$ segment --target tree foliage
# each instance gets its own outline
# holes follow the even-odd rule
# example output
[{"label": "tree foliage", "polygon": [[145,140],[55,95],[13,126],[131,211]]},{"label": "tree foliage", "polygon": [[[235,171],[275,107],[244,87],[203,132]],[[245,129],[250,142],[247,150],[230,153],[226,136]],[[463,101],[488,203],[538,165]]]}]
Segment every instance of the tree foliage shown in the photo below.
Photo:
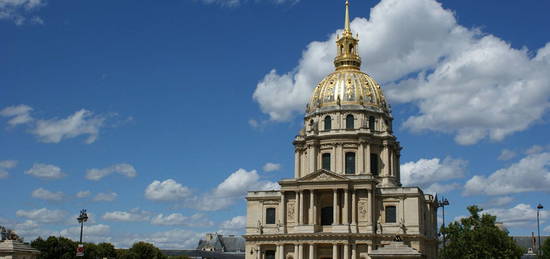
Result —
[{"label": "tree foliage", "polygon": [[151,244],[143,242],[134,243],[130,249],[116,249],[111,243],[101,243],[97,244],[91,243],[84,243],[85,252],[83,257],[76,257],[76,250],[78,243],[67,238],[51,236],[45,240],[40,237],[31,242],[31,246],[41,252],[39,259],[94,259],[98,258],[135,259],[167,259],[168,257],[163,254],[160,249]]},{"label": "tree foliage", "polygon": [[446,227],[442,228],[442,233],[446,235],[447,241],[446,247],[441,252],[441,258],[451,258],[476,259],[480,258],[489,259],[499,259],[520,258],[522,254],[522,250],[507,233],[496,226],[496,216],[485,214],[480,215],[482,209],[474,205],[467,208],[471,215],[469,217],[461,219],[459,222],[453,222]]},{"label": "tree foliage", "polygon": [[550,238],[546,238],[544,242],[541,247],[542,253],[543,254],[542,258],[545,259],[550,259]]}]

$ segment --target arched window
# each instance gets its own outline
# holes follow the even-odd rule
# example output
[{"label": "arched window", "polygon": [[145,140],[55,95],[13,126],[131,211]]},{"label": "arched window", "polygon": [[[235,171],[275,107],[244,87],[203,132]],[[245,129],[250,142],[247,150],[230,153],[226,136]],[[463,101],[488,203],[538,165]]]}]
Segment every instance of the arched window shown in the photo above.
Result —
[{"label": "arched window", "polygon": [[345,155],[345,173],[348,174],[355,174],[355,153],[353,152],[346,152]]},{"label": "arched window", "polygon": [[373,132],[375,129],[375,120],[374,116],[369,116],[369,130],[370,128]]},{"label": "arched window", "polygon": [[325,207],[321,208],[321,225],[332,225],[333,223],[333,207]]},{"label": "arched window", "polygon": [[329,153],[323,153],[322,156],[322,169],[329,170],[331,170],[331,154]]},{"label": "arched window", "polygon": [[331,121],[332,121],[330,116],[326,116],[324,119],[324,129],[327,130],[331,130]]},{"label": "arched window", "polygon": [[385,209],[385,222],[388,223],[394,223],[398,222],[396,220],[397,215],[396,214],[396,206],[386,206]]},{"label": "arched window", "polygon": [[276,213],[275,208],[266,208],[266,224],[275,224],[275,215]]},{"label": "arched window", "polygon": [[354,127],[354,116],[350,114],[346,116],[346,129],[353,129]]},{"label": "arched window", "polygon": [[373,153],[371,153],[370,156],[370,164],[371,174],[374,175],[378,175],[379,170],[378,165],[378,159],[379,159],[377,154]]},{"label": "arched window", "polygon": [[354,53],[354,49],[353,44],[349,44],[349,48],[350,54],[353,54]]}]

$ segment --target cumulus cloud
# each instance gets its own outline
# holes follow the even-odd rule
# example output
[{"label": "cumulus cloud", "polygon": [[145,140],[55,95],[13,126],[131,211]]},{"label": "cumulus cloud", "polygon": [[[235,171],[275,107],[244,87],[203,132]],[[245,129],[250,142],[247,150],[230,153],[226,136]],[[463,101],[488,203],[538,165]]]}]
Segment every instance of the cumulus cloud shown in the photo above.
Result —
[{"label": "cumulus cloud", "polygon": [[220,224],[220,228],[226,230],[239,230],[244,231],[244,229],[246,226],[246,216],[237,216],[225,221]]},{"label": "cumulus cloud", "polygon": [[120,164],[116,164],[106,168],[100,169],[91,169],[87,170],[86,174],[86,178],[90,180],[94,180],[96,181],[102,179],[102,178],[111,174],[116,173],[123,175],[129,178],[134,178],[137,174],[137,173],[135,169],[132,165],[126,163],[122,163]]},{"label": "cumulus cloud", "polygon": [[38,188],[33,191],[31,195],[34,198],[40,199],[48,201],[60,201],[64,199],[64,195],[63,192],[54,192],[47,190],[43,188]]},{"label": "cumulus cloud", "polygon": [[[550,82],[550,43],[535,52],[532,58],[528,49],[514,49],[506,42],[492,35],[483,33],[477,29],[469,29],[459,25],[452,11],[446,10],[434,0],[383,0],[371,9],[370,20],[358,17],[351,22],[352,30],[362,36],[359,48],[363,61],[363,69],[387,86],[385,91],[391,102],[412,104],[417,107],[417,112],[405,120],[403,127],[415,132],[434,131],[453,134],[457,143],[464,145],[474,144],[486,138],[497,141],[516,132],[523,131],[540,119],[549,106],[550,88],[546,87]],[[296,68],[290,72],[281,74],[273,69],[259,82],[253,95],[262,110],[272,121],[288,121],[296,114],[302,113],[315,85],[333,69],[332,61],[335,55],[335,32],[327,40],[308,44]]]},{"label": "cumulus cloud", "polygon": [[62,222],[67,214],[67,211],[57,210],[52,210],[45,208],[30,210],[17,210],[15,216],[29,219],[41,223],[57,223]]},{"label": "cumulus cloud", "polygon": [[[8,123],[10,127],[14,127],[20,124],[25,124],[30,122],[33,120],[31,116],[30,115],[31,110],[32,112],[32,108],[26,105],[19,105],[15,106],[10,106],[0,110],[0,116],[5,117],[11,118],[8,122]],[[1,5],[1,1],[3,0],[0,0],[0,7]]]},{"label": "cumulus cloud", "polygon": [[[111,242],[112,238],[108,236],[111,231],[110,226],[103,224],[95,224],[93,225],[89,224],[85,224],[83,231],[83,239],[89,242]],[[80,226],[77,227],[73,227],[61,230],[59,233],[62,236],[70,238],[74,240],[78,240],[80,233]]]},{"label": "cumulus cloud", "polygon": [[488,176],[480,175],[476,175],[466,182],[463,195],[474,195],[478,194],[495,195],[504,195],[508,194],[535,191],[544,191],[548,192],[550,189],[550,152],[546,152],[529,155],[522,159],[518,162],[513,164],[507,168],[499,169]]},{"label": "cumulus cloud", "polygon": [[169,179],[162,182],[155,180],[146,188],[145,193],[145,197],[150,200],[161,201],[171,201],[180,200],[189,196],[192,192],[188,188],[178,183],[174,179]]},{"label": "cumulus cloud", "polygon": [[508,149],[503,149],[500,154],[498,158],[498,160],[502,160],[504,161],[509,160],[515,157],[516,155],[517,154],[513,151]]},{"label": "cumulus cloud", "polygon": [[265,164],[262,169],[264,170],[262,171],[269,172],[276,171],[280,170],[281,166],[281,165],[277,163],[273,163],[269,162]]},{"label": "cumulus cloud", "polygon": [[550,225],[548,226],[543,229],[544,232],[550,233]]},{"label": "cumulus cloud", "polygon": [[449,180],[464,177],[466,169],[467,162],[463,160],[447,157],[442,160],[438,158],[426,159],[420,159],[415,162],[408,162],[401,165],[401,181],[403,185],[408,186],[415,185],[422,188],[426,188],[426,192],[431,193],[444,193],[459,188],[459,185],[455,183],[447,184],[443,184],[439,183]]},{"label": "cumulus cloud", "polygon": [[17,161],[13,160],[2,160],[4,161],[0,161],[0,179],[7,178],[9,175],[8,169],[12,169],[13,168],[17,165]]},{"label": "cumulus cloud", "polygon": [[525,154],[529,155],[534,154],[540,153],[540,152],[544,151],[544,147],[543,147],[539,145],[534,145],[532,146],[525,151]]},{"label": "cumulus cloud", "polygon": [[150,217],[152,213],[148,211],[141,210],[137,208],[135,208],[131,210],[127,212],[128,211],[118,211],[106,212],[102,217],[102,219],[112,221],[126,222],[130,222],[149,221]]},{"label": "cumulus cloud", "polygon": [[[515,207],[509,208],[499,208],[489,209],[482,212],[497,216],[497,221],[503,222],[505,226],[510,227],[519,227],[536,226],[537,209],[528,204],[519,203]],[[546,219],[550,218],[550,212],[544,210],[540,212],[540,219]]]},{"label": "cumulus cloud", "polygon": [[77,137],[83,135],[88,135],[85,143],[89,144],[95,142],[99,134],[100,128],[104,126],[105,118],[104,116],[94,115],[93,112],[83,109],[82,109],[64,119],[37,120],[36,126],[31,132],[38,137],[40,141],[47,143],[58,143],[62,140]]},{"label": "cumulus cloud", "polygon": [[22,25],[26,23],[37,23],[37,19],[42,20],[39,16],[32,16],[29,14],[36,10],[45,5],[45,1],[41,0],[0,0],[0,20],[8,20],[13,22],[17,25]]},{"label": "cumulus cloud", "polygon": [[503,196],[501,197],[496,197],[491,199],[482,205],[483,207],[492,208],[499,207],[510,204],[514,199],[513,197],[507,196]]},{"label": "cumulus cloud", "polygon": [[206,215],[198,213],[191,216],[185,216],[180,213],[174,213],[167,215],[159,214],[151,219],[151,224],[155,225],[174,226],[187,226],[202,227],[213,226],[213,222],[207,219]]},{"label": "cumulus cloud", "polygon": [[150,233],[142,234],[133,234],[114,239],[112,242],[117,248],[126,248],[130,247],[133,243],[141,241],[147,242],[153,244],[158,247],[164,249],[194,249],[199,241],[203,237],[204,233],[198,233],[193,231],[182,229],[172,229],[168,231]]},{"label": "cumulus cloud", "polygon": [[110,192],[108,193],[98,193],[93,199],[93,201],[100,202],[104,201],[109,202],[114,201],[118,195],[118,194],[114,192]]},{"label": "cumulus cloud", "polygon": [[79,191],[76,195],[77,198],[86,198],[90,196],[91,194],[91,192],[87,190],[85,191]]},{"label": "cumulus cloud", "polygon": [[64,177],[66,174],[62,172],[60,168],[54,165],[38,163],[35,163],[29,170],[25,171],[25,174],[31,175],[39,178],[46,179],[58,179]]},{"label": "cumulus cloud", "polygon": [[239,169],[230,175],[212,191],[199,197],[194,197],[186,201],[187,206],[197,209],[207,211],[213,211],[222,209],[234,204],[236,200],[241,199],[246,196],[247,192],[253,190],[277,190],[281,187],[275,182],[261,180],[259,175],[256,170],[248,171],[244,169]]}]

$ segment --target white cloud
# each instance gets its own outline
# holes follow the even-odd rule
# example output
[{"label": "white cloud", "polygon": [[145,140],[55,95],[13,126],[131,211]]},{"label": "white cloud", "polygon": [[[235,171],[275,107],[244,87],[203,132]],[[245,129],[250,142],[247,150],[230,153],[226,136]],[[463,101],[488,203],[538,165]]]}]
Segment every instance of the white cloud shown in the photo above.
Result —
[{"label": "white cloud", "polygon": [[500,169],[488,176],[476,175],[466,182],[463,195],[473,195],[477,194],[496,195],[504,195],[512,193],[517,193],[533,191],[544,191],[548,192],[550,189],[550,152],[529,155],[518,162],[513,164],[507,168]]},{"label": "white cloud", "polygon": [[239,169],[230,175],[212,191],[199,197],[194,197],[186,201],[187,206],[197,209],[207,211],[213,211],[225,208],[233,204],[237,200],[241,199],[246,196],[247,192],[253,190],[277,190],[281,187],[275,182],[261,180],[259,175],[256,170],[248,171],[244,169]]},{"label": "white cloud", "polygon": [[[29,13],[45,5],[45,1],[39,0],[0,0],[0,20],[8,20],[12,21],[17,25],[21,25],[28,22],[29,18],[27,17]],[[32,18],[31,17],[30,22],[35,24],[36,16]]]},{"label": "white cloud", "polygon": [[95,142],[99,134],[99,129],[104,126],[105,116],[94,115],[93,112],[83,109],[82,109],[64,119],[36,120],[36,126],[31,132],[38,137],[40,141],[47,143],[58,143],[62,140],[77,137],[83,135],[88,135],[88,138],[84,142],[88,144]]},{"label": "white cloud", "polygon": [[169,201],[180,200],[189,196],[191,192],[188,187],[183,186],[172,179],[169,179],[162,182],[155,180],[146,188],[145,193],[145,197],[150,200],[163,201]]},{"label": "white cloud", "polygon": [[246,216],[237,216],[235,217],[234,217],[221,223],[220,226],[221,229],[230,230],[240,230],[244,231],[244,229],[246,226]]},{"label": "white cloud", "polygon": [[433,185],[435,183],[458,178],[464,177],[467,164],[467,162],[463,160],[447,157],[441,161],[439,158],[425,159],[420,159],[415,162],[408,162],[402,165],[401,166],[401,182],[406,186],[417,185],[423,188],[431,185],[431,188],[435,190],[449,189],[455,185],[450,185],[444,186],[439,184],[437,185]]},{"label": "white cloud", "polygon": [[281,166],[281,165],[277,163],[273,163],[269,162],[265,164],[262,169],[264,170],[262,171],[269,172],[276,171],[280,170]]},{"label": "white cloud", "polygon": [[147,242],[153,244],[158,247],[164,249],[195,249],[198,242],[204,235],[203,233],[199,233],[188,230],[182,229],[173,229],[168,231],[143,234],[136,234],[128,235],[124,237],[115,239],[111,242],[118,248],[126,248],[130,247],[133,243],[141,241]]},{"label": "white cloud", "polygon": [[57,223],[62,222],[67,214],[66,211],[58,210],[50,210],[46,208],[40,208],[42,209],[28,210],[17,210],[16,212],[16,216],[25,218],[41,223]]},{"label": "white cloud", "polygon": [[32,197],[35,198],[50,201],[60,201],[64,199],[64,195],[63,192],[54,192],[47,190],[43,188],[37,188],[39,189],[35,189],[32,193]]},{"label": "white cloud", "polygon": [[444,184],[434,183],[425,188],[424,192],[426,193],[433,194],[441,194],[449,192],[460,188],[461,186],[460,184],[456,183]]},{"label": "white cloud", "polygon": [[195,214],[189,217],[185,216],[180,213],[173,213],[168,215],[160,214],[151,219],[151,224],[155,225],[174,226],[178,225],[181,226],[189,226],[198,227],[213,226],[213,222],[207,219],[206,215],[202,214]]},{"label": "white cloud", "polygon": [[79,191],[76,195],[77,198],[86,198],[90,196],[91,194],[91,192],[87,190],[85,191]]},{"label": "white cloud", "polygon": [[550,225],[548,226],[543,229],[544,232],[550,233]]},{"label": "white cloud", "polygon": [[[88,224],[84,224],[83,235],[83,239],[87,242],[110,242],[112,238],[108,236],[111,231],[110,226],[103,224],[93,224],[95,225]],[[70,238],[74,240],[78,240],[80,233],[80,228],[79,226],[73,227],[61,230],[59,233],[62,236]]]},{"label": "white cloud", "polygon": [[30,170],[25,171],[25,174],[31,175],[39,178],[46,179],[58,179],[64,177],[66,174],[62,172],[60,168],[54,165],[45,164],[39,163],[35,163],[32,168],[28,169]]},{"label": "white cloud", "polygon": [[100,169],[91,169],[87,170],[86,174],[86,178],[90,180],[95,180],[95,181],[99,180],[104,177],[113,173],[117,173],[126,176],[126,177],[131,178],[136,177],[137,173],[135,169],[132,165],[125,163],[119,163],[121,164],[116,164],[106,168]]},{"label": "white cloud", "polygon": [[[549,106],[550,88],[546,87],[550,82],[550,43],[538,50],[532,59],[527,49],[517,50],[499,38],[482,33],[476,29],[469,29],[458,25],[452,11],[443,9],[435,0],[383,0],[371,9],[370,20],[356,17],[351,24],[352,30],[362,36],[359,48],[363,61],[363,69],[386,85],[386,94],[392,102],[407,103],[417,106],[418,112],[407,119],[403,126],[413,131],[437,131],[455,135],[455,141],[462,145],[474,144],[485,138],[498,141],[513,133],[524,130],[540,119]],[[297,113],[302,113],[315,85],[334,69],[332,63],[335,53],[335,32],[325,42],[311,42],[306,48],[296,68],[292,72],[280,74],[273,69],[259,82],[253,95],[254,100],[258,102],[262,111],[275,121],[288,121]]]},{"label": "white cloud", "polygon": [[93,199],[93,201],[98,201],[96,202],[104,201],[111,202],[109,201],[114,201],[118,195],[118,194],[114,192],[109,192],[111,193],[98,193]]},{"label": "white cloud", "polygon": [[130,222],[149,221],[151,213],[152,212],[141,210],[137,208],[128,211],[120,211],[106,212],[102,217],[102,219],[106,220],[115,221],[126,222]]},{"label": "white cloud", "polygon": [[[4,117],[8,117],[11,118],[8,122],[8,124],[12,127],[14,127],[20,124],[25,124],[30,122],[33,120],[31,116],[30,115],[31,110],[32,112],[32,108],[26,105],[18,105],[16,106],[10,106],[0,110],[0,116]],[[3,0],[0,0],[0,7],[1,5],[1,1]]]},{"label": "white cloud", "polygon": [[9,175],[8,169],[12,169],[13,168],[17,165],[17,161],[13,160],[2,160],[4,161],[0,161],[0,179],[7,178]]},{"label": "white cloud", "polygon": [[[485,213],[497,216],[497,221],[503,222],[505,226],[510,227],[517,227],[536,226],[537,210],[536,208],[532,208],[530,205],[521,203],[514,207],[505,209],[499,208],[485,210],[481,213]],[[540,218],[545,219],[550,218],[550,212],[544,210],[540,212]]]},{"label": "white cloud", "polygon": [[503,196],[501,197],[496,197],[492,199],[491,199],[482,205],[484,207],[491,208],[500,207],[506,205],[510,203],[515,199],[509,196]]},{"label": "white cloud", "polygon": [[539,153],[543,151],[544,151],[544,147],[543,147],[539,145],[534,145],[532,146],[525,151],[525,153],[529,155]]},{"label": "white cloud", "polygon": [[502,160],[504,161],[509,160],[515,157],[516,155],[517,154],[513,151],[508,149],[503,149],[500,154],[498,158],[498,160]]}]

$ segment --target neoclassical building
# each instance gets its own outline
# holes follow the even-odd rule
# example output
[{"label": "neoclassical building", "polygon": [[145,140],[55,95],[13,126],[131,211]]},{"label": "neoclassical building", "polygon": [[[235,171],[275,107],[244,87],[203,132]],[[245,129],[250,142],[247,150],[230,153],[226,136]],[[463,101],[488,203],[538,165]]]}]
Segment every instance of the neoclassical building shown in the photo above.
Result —
[{"label": "neoclassical building", "polygon": [[246,259],[330,259],[409,258],[437,258],[437,243],[436,202],[433,196],[426,194],[418,187],[403,187],[400,182],[400,157],[401,147],[392,130],[392,115],[380,86],[373,78],[360,70],[361,60],[358,54],[358,38],[353,36],[349,21],[349,2],[346,3],[344,32],[336,39],[337,55],[334,60],[335,71],[324,78],[315,88],[305,112],[304,125],[294,140],[295,158],[294,178],[279,181],[281,188],[277,191],[250,191],[247,196]]}]

